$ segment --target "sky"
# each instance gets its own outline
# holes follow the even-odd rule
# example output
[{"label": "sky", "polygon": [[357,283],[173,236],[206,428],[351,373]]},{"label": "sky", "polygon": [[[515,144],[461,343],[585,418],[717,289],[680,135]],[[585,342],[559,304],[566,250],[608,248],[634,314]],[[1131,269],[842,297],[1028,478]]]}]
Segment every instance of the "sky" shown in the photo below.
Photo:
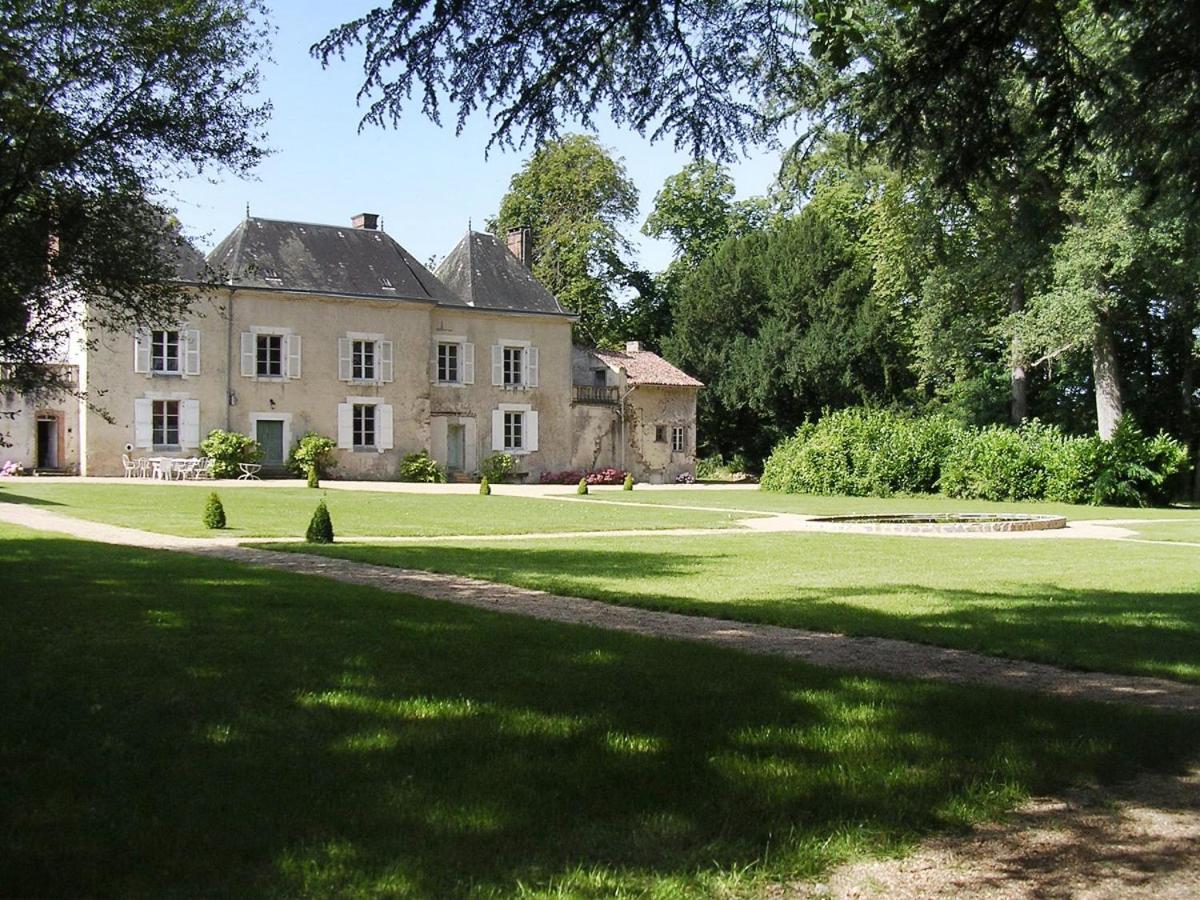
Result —
[{"label": "sky", "polygon": [[[176,208],[186,233],[206,253],[245,217],[247,203],[253,216],[347,226],[355,213],[369,212],[381,214],[384,230],[421,261],[444,257],[465,233],[470,222],[477,231],[496,211],[509,182],[533,149],[485,151],[491,131],[486,116],[477,114],[458,137],[454,130],[455,111],[444,109],[441,129],[424,118],[417,104],[396,129],[358,128],[364,110],[355,100],[361,81],[361,56],[324,70],[309,54],[309,47],[332,28],[373,7],[371,0],[333,4],[319,0],[273,0],[275,27],[270,62],[264,64],[262,93],[273,105],[268,144],[274,153],[256,169],[252,181],[220,173],[166,183],[165,201]],[[605,149],[622,160],[640,195],[640,218],[628,228],[643,268],[660,271],[671,260],[671,244],[640,236],[640,229],[664,180],[690,160],[667,142],[651,143],[632,132],[600,120],[595,132]],[[765,150],[729,167],[741,197],[764,193],[777,171],[779,153]]]}]

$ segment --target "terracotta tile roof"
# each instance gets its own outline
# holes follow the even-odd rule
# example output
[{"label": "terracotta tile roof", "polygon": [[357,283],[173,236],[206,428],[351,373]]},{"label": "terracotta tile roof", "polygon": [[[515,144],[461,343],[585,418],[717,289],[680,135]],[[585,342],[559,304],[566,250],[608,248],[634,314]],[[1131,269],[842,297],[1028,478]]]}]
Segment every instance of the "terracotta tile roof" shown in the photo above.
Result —
[{"label": "terracotta tile roof", "polygon": [[687,374],[652,352],[644,350],[611,351],[598,349],[592,351],[595,356],[613,368],[624,368],[629,385],[650,385],[692,387],[704,387],[703,383]]}]

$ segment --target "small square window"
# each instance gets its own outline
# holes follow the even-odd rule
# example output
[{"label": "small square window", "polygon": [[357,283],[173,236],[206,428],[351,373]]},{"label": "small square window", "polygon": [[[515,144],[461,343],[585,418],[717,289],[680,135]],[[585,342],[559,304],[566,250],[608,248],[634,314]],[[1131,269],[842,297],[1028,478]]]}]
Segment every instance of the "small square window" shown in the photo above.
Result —
[{"label": "small square window", "polygon": [[356,381],[374,381],[378,378],[376,365],[377,351],[376,341],[354,340],[352,344],[352,379]]},{"label": "small square window", "polygon": [[376,448],[376,406],[372,404],[354,404],[352,410],[352,440],[354,448]]},{"label": "small square window", "polygon": [[178,447],[180,442],[179,433],[180,405],[178,400],[155,400],[152,404],[152,443],[156,449],[172,448]]},{"label": "small square window", "polygon": [[158,330],[151,332],[151,372],[158,374],[181,374],[180,332],[175,330]]},{"label": "small square window", "polygon": [[284,336],[276,334],[258,334],[256,338],[256,373],[258,377],[283,377],[284,373],[283,350]]},{"label": "small square window", "polygon": [[456,384],[461,383],[460,356],[460,345],[456,343],[439,343],[437,364],[438,370],[438,382],[443,383]]},{"label": "small square window", "polygon": [[504,450],[520,450],[524,448],[524,412],[505,412],[503,421],[504,429]]}]

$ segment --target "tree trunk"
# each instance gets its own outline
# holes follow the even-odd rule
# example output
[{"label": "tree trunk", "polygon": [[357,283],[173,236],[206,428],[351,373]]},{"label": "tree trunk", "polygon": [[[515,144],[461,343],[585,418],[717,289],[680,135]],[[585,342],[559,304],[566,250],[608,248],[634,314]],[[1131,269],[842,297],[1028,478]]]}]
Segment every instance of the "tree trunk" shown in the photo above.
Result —
[{"label": "tree trunk", "polygon": [[1104,440],[1111,440],[1123,411],[1123,403],[1120,384],[1120,375],[1112,326],[1106,314],[1101,313],[1098,317],[1093,338],[1093,372],[1099,436]]},{"label": "tree trunk", "polygon": [[[1013,425],[1020,425],[1028,416],[1028,385],[1025,365],[1026,359],[1015,336],[1010,343],[1010,381],[1011,385],[1010,420]],[[1010,300],[1010,312],[1014,314],[1019,313],[1025,309],[1025,295],[1023,282],[1019,279],[1014,281]]]}]

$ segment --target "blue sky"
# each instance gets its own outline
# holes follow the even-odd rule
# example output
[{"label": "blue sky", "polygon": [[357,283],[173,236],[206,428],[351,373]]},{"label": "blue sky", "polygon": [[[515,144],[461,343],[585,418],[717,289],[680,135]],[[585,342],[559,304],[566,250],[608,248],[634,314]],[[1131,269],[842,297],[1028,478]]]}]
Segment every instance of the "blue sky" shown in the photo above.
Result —
[{"label": "blue sky", "polygon": [[[253,216],[345,225],[356,212],[374,212],[382,215],[385,230],[422,261],[446,254],[466,231],[468,219],[480,230],[486,217],[494,214],[511,178],[531,152],[494,150],[484,158],[490,130],[486,116],[476,116],[460,136],[454,135],[452,111],[443,111],[449,127],[438,128],[423,117],[416,106],[397,129],[357,128],[363,111],[354,100],[360,84],[361,57],[324,70],[308,53],[308,48],[334,26],[372,7],[372,2],[332,4],[318,0],[275,0],[273,61],[264,66],[263,92],[275,108],[267,131],[274,154],[257,169],[255,180],[237,179],[224,174],[169,183],[167,202],[178,208],[185,230],[205,252],[238,224],[249,202]],[[664,142],[652,144],[633,133],[602,122],[597,134],[606,148],[621,159],[640,192],[641,214],[629,233],[636,240],[641,264],[655,272],[670,260],[671,246],[637,234],[664,179],[680,169],[689,159]],[[731,167],[740,197],[763,193],[775,174],[779,154],[765,150]]]}]

